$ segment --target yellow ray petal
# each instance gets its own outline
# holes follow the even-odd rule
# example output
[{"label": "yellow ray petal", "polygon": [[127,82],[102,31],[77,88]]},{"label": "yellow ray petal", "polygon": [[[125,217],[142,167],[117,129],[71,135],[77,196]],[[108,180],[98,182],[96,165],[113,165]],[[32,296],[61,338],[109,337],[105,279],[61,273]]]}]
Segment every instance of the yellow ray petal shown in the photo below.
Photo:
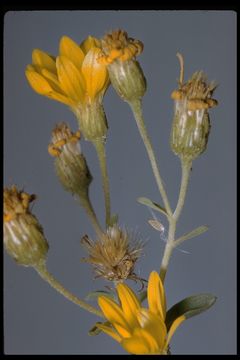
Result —
[{"label": "yellow ray petal", "polygon": [[148,290],[147,295],[148,293],[148,302],[150,311],[155,314],[159,314],[165,321],[166,313],[166,300],[164,288],[161,280],[157,272],[156,271],[152,271],[149,277]]},{"label": "yellow ray petal", "polygon": [[132,331],[131,333],[127,328],[120,325],[116,323],[113,323],[113,325],[121,337],[124,338],[130,337],[132,335]]},{"label": "yellow ray petal", "polygon": [[36,65],[42,68],[46,68],[47,70],[56,74],[56,64],[52,57],[50,56],[46,53],[38,49],[34,49],[32,53],[32,61],[33,65]]},{"label": "yellow ray petal", "polygon": [[140,303],[138,299],[134,293],[127,285],[123,284],[118,284],[117,289],[118,294],[125,317],[131,327],[138,326],[138,322],[136,314],[137,310],[140,309]]},{"label": "yellow ray petal", "polygon": [[117,341],[120,342],[121,340],[121,338],[112,327],[102,324],[96,324],[96,328],[97,327],[103,331],[105,333],[113,338]]},{"label": "yellow ray petal", "polygon": [[165,347],[166,348],[170,342],[171,339],[174,333],[180,324],[185,320],[186,320],[186,318],[183,314],[182,316],[178,317],[172,324],[168,333],[167,338],[166,344]]},{"label": "yellow ray petal", "polygon": [[61,93],[63,92],[60,85],[59,81],[56,75],[49,71],[45,69],[43,69],[42,68],[41,73],[47,80],[53,89],[58,92]]},{"label": "yellow ray petal", "polygon": [[121,344],[125,350],[129,353],[138,355],[149,354],[150,352],[149,344],[148,343],[144,338],[136,336],[131,336],[133,337],[123,339],[121,343]]},{"label": "yellow ray petal", "polygon": [[60,41],[59,50],[59,52],[60,56],[64,56],[68,58],[77,68],[77,69],[81,69],[81,66],[84,59],[84,54],[79,45],[70,38],[66,36],[63,36]]},{"label": "yellow ray petal", "polygon": [[56,62],[57,70],[59,82],[61,87],[63,90],[72,100],[81,102],[82,100],[83,102],[84,94],[84,80],[81,74],[77,69],[76,67],[70,60],[63,56],[58,56]]},{"label": "yellow ray petal", "polygon": [[142,308],[141,308],[138,313],[137,315],[139,323],[143,329],[147,331],[149,333],[154,337],[158,344],[158,346],[161,350],[163,348],[166,340],[167,332],[166,326],[161,316],[152,313],[146,309]]},{"label": "yellow ray petal", "polygon": [[90,49],[85,58],[82,65],[82,73],[85,79],[86,83],[86,89],[89,96],[92,100],[97,94],[97,93],[104,89],[104,85],[106,84],[106,80],[108,76],[107,69],[105,65],[100,64],[97,60],[98,56],[101,51],[99,48],[93,47],[95,48]]},{"label": "yellow ray petal", "polygon": [[30,70],[30,68],[28,67],[25,72],[25,74],[29,83],[36,92],[42,95],[46,95],[52,91],[52,89],[47,80],[41,75],[34,71]]},{"label": "yellow ray petal", "polygon": [[[138,328],[136,328],[133,336],[137,336],[145,340],[148,345],[149,350],[150,348],[150,352],[151,354],[155,354],[161,352],[162,352],[162,347],[160,348],[154,336],[150,333],[144,329]],[[155,335],[156,337],[156,334]]]},{"label": "yellow ray petal", "polygon": [[98,299],[98,303],[107,320],[114,325],[115,323],[121,326],[127,330],[128,331],[130,330],[128,325],[125,319],[124,314],[121,308],[111,299],[104,296],[100,296]]},{"label": "yellow ray petal", "polygon": [[53,91],[53,92],[50,93],[45,96],[47,96],[51,99],[58,101],[65,104],[66,105],[70,106],[71,107],[75,107],[77,105],[76,102],[75,102],[71,99],[66,96],[63,95],[59,93]]},{"label": "yellow ray petal", "polygon": [[88,36],[80,45],[81,48],[85,55],[86,55],[89,50],[94,47],[100,47],[100,42],[97,38],[90,36]]}]

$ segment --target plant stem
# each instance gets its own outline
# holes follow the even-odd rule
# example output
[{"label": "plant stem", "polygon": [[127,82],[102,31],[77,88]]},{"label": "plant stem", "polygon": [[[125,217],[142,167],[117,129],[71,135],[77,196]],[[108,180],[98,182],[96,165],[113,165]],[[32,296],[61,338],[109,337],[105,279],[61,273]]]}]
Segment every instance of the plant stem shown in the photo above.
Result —
[{"label": "plant stem", "polygon": [[93,143],[96,149],[99,161],[102,179],[102,183],[104,195],[105,205],[105,221],[107,228],[110,224],[111,216],[110,195],[109,184],[109,180],[107,170],[106,158],[105,145],[103,140],[102,139],[98,139],[94,141],[93,142]]},{"label": "plant stem", "polygon": [[192,161],[186,161],[181,159],[182,175],[181,184],[178,202],[175,210],[173,216],[176,221],[177,221],[181,213],[182,209],[184,205],[186,195],[189,179],[192,163]]},{"label": "plant stem", "polygon": [[151,142],[146,129],[142,112],[141,100],[136,100],[129,103],[134,115],[139,131],[147,151],[154,175],[161,195],[164,203],[164,205],[169,216],[171,216],[172,212],[168,199],[163,183],[157,163]]},{"label": "plant stem", "polygon": [[91,222],[93,227],[97,234],[97,235],[101,236],[103,235],[103,231],[100,225],[93,207],[89,198],[88,189],[85,193],[81,192],[78,194],[82,206],[85,210]]},{"label": "plant stem", "polygon": [[167,243],[165,247],[164,254],[162,260],[160,271],[160,276],[162,280],[162,282],[164,282],[169,262],[173,249],[175,246],[175,235],[177,222],[179,218],[184,205],[189,179],[192,163],[192,161],[186,161],[181,159],[181,163],[182,173],[181,183],[177,205],[173,215],[168,218],[169,222],[169,230]]},{"label": "plant stem", "polygon": [[102,313],[84,301],[78,298],[72,294],[61,285],[48,271],[45,262],[41,262],[35,266],[35,269],[42,278],[47,282],[56,290],[69,300],[89,312],[101,317],[104,317]]}]

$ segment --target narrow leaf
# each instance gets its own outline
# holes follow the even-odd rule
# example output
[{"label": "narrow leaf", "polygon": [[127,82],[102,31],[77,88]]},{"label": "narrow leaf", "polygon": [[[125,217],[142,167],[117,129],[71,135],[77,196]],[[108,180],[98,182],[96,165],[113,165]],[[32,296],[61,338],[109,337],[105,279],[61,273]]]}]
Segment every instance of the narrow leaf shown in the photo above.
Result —
[{"label": "narrow leaf", "polygon": [[88,335],[93,336],[99,335],[102,331],[101,329],[96,326],[96,324],[100,324],[108,325],[111,323],[107,322],[103,322],[105,323],[99,322],[95,322],[97,323],[89,330]]},{"label": "narrow leaf", "polygon": [[183,315],[187,318],[186,319],[190,318],[203,312],[210,308],[215,302],[217,298],[217,297],[211,294],[197,294],[199,295],[195,295],[188,297],[176,304],[168,310],[166,317],[166,321],[167,329],[169,330],[174,320]]},{"label": "narrow leaf", "polygon": [[139,202],[139,203],[149,207],[153,209],[162,213],[164,213],[165,216],[169,216],[168,215],[165,209],[165,208],[162,207],[158,204],[154,202],[149,199],[144,197],[141,197],[136,200]]},{"label": "narrow leaf", "polygon": [[207,231],[208,229],[208,227],[206,226],[201,226],[197,228],[190,232],[186,234],[185,234],[176,240],[175,239],[175,243],[174,246],[178,246],[180,244],[184,241],[200,235],[201,234]]},{"label": "narrow leaf", "polygon": [[99,290],[97,291],[93,291],[86,295],[85,300],[89,300],[96,299],[100,296],[105,296],[109,297],[113,299],[115,298],[114,294],[103,290]]}]

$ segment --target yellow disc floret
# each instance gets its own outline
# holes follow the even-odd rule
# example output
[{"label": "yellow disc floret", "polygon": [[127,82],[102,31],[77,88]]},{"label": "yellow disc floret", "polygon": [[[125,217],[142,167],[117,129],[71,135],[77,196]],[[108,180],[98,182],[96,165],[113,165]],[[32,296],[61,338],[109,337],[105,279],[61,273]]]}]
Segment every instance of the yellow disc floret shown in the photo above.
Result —
[{"label": "yellow disc floret", "polygon": [[129,38],[127,32],[120,30],[116,30],[111,33],[107,34],[102,40],[102,45],[103,53],[99,56],[98,61],[102,64],[107,65],[111,63],[118,58],[120,61],[125,61],[129,60],[134,57],[138,56],[143,50],[143,44],[141,41],[131,38]]}]

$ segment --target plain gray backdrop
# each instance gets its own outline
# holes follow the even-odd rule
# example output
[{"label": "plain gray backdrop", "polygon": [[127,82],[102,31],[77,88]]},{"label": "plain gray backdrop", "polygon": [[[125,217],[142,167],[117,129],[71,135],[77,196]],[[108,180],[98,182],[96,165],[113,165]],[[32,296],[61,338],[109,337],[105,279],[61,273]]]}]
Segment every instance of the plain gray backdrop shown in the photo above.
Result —
[{"label": "plain gray backdrop", "polygon": [[[169,140],[173,111],[173,102],[169,96],[176,87],[179,74],[179,64],[175,53],[182,52],[185,60],[185,81],[195,70],[203,70],[210,80],[216,80],[219,86],[214,94],[220,105],[210,111],[212,126],[207,151],[194,162],[186,202],[177,230],[178,236],[203,224],[209,225],[209,231],[197,238],[185,242],[182,247],[189,255],[175,249],[166,278],[166,289],[168,308],[188,295],[204,292],[214,293],[218,298],[214,307],[202,314],[183,323],[171,341],[172,354],[236,354],[236,13],[231,11],[11,11],[5,14],[4,25],[4,185],[16,184],[39,197],[32,210],[42,224],[50,246],[48,261],[49,270],[67,289],[82,298],[90,291],[103,288],[108,283],[98,280],[92,281],[93,275],[90,266],[79,261],[86,255],[80,244],[80,238],[85,234],[94,235],[86,215],[71,195],[62,189],[54,173],[53,162],[47,151],[51,130],[57,122],[67,121],[75,131],[77,124],[73,115],[66,106],[36,94],[27,83],[24,72],[27,64],[31,63],[32,49],[38,48],[57,56],[60,37],[66,35],[79,43],[90,34],[99,38],[108,31],[118,28],[125,29],[131,36],[144,42],[144,50],[139,59],[148,83],[148,89],[143,102],[146,125],[152,141],[172,206],[176,204],[181,175],[179,159],[170,151]],[[19,266],[5,253],[4,260],[4,342],[6,354],[125,354],[124,350],[115,341],[104,334],[89,338],[88,331],[99,318],[82,310],[59,294],[40,278],[33,269]],[[111,184],[112,211],[119,214],[120,224],[139,232],[143,239],[148,239],[144,256],[138,264],[137,272],[146,279],[150,272],[159,268],[164,245],[158,234],[147,222],[152,217],[148,209],[135,201],[140,196],[146,196],[157,202],[161,201],[145,150],[129,108],[110,87],[104,99],[105,108],[109,124],[107,143],[108,166]],[[90,191],[92,201],[100,220],[104,222],[104,209],[99,170],[96,154],[90,143],[82,141],[82,147],[94,179]]]}]

